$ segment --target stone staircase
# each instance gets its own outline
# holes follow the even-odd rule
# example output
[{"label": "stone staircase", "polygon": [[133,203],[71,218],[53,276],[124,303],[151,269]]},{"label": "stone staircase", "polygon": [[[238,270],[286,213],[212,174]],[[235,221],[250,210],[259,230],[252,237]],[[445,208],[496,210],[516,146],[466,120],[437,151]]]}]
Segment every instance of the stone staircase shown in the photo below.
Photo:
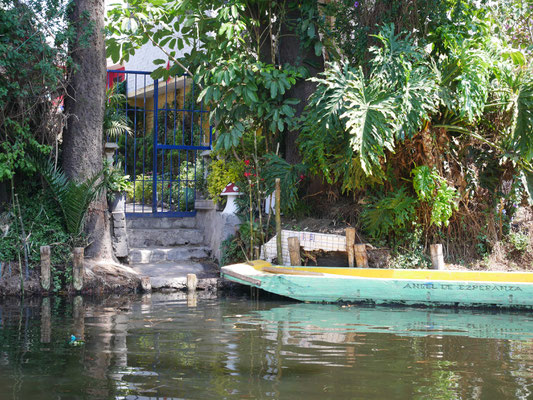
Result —
[{"label": "stone staircase", "polygon": [[196,228],[196,218],[137,218],[126,220],[129,249],[129,258],[131,267],[141,275],[150,277],[152,288],[157,289],[167,288],[174,289],[181,289],[185,286],[187,274],[194,273],[200,278],[215,277],[217,273],[216,267],[210,259],[209,248],[204,245],[204,237],[203,232]]}]

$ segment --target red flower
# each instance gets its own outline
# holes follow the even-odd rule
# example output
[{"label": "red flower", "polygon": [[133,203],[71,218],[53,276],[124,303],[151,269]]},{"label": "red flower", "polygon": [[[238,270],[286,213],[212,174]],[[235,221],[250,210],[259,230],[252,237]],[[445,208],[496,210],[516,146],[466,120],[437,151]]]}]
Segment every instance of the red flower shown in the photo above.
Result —
[{"label": "red flower", "polygon": [[246,177],[248,177],[252,174],[249,172],[245,172],[244,175]]},{"label": "red flower", "polygon": [[249,166],[250,164],[250,160],[245,160],[244,162],[246,166]]}]

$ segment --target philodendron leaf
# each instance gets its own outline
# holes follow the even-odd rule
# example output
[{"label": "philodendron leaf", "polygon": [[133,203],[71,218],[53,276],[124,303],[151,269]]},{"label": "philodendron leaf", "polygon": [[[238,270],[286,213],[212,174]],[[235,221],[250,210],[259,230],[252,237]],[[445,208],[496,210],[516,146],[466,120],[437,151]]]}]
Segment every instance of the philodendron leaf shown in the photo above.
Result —
[{"label": "philodendron leaf", "polygon": [[523,170],[521,176],[524,187],[527,192],[529,196],[529,204],[533,206],[533,172],[525,170]]}]

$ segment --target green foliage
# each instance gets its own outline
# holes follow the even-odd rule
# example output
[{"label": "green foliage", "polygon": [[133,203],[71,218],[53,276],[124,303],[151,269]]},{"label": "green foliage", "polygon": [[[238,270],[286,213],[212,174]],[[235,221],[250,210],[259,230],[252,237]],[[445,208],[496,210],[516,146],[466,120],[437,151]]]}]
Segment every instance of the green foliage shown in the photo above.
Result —
[{"label": "green foliage", "polygon": [[[372,68],[367,78],[361,68],[356,69],[346,64],[332,63],[320,78],[312,78],[318,85],[316,92],[312,94],[307,109],[300,145],[305,162],[317,165],[315,169],[323,174],[329,182],[334,183],[340,180],[347,191],[356,190],[361,171],[367,176],[380,176],[381,165],[385,160],[386,152],[394,152],[398,142],[411,138],[421,129],[424,122],[428,120],[431,112],[435,111],[439,103],[437,84],[437,77],[426,58],[424,51],[410,42],[409,35],[404,38],[394,34],[394,26],[385,26],[377,37],[382,41],[382,48],[373,48],[374,57],[371,62]],[[344,165],[336,160],[339,154],[343,155],[345,160]],[[349,167],[355,164],[360,168]]]},{"label": "green foliage", "polygon": [[51,192],[58,203],[62,212],[66,229],[73,237],[78,237],[81,235],[84,225],[86,213],[90,204],[100,193],[104,186],[105,182],[102,178],[102,172],[82,182],[76,182],[70,179],[48,159],[40,158],[33,161],[36,168],[46,181]]},{"label": "green foliage", "polygon": [[533,159],[533,135],[530,133],[533,132],[533,75],[532,77],[533,68],[531,68],[523,74],[523,78],[521,77],[516,98],[516,120],[512,134],[512,140],[514,144],[514,150],[520,154],[522,158],[529,162]]},{"label": "green foliage", "polygon": [[420,166],[415,168],[410,172],[413,177],[413,186],[418,196],[419,200],[428,204],[431,209],[431,215],[430,224],[438,226],[448,226],[449,221],[452,216],[453,211],[458,209],[457,203],[458,197],[455,189],[449,186],[444,178],[441,177],[435,169],[430,169],[426,166]]},{"label": "green foliage", "polygon": [[[162,49],[173,65],[167,71],[165,59],[154,60],[158,67],[151,76],[164,79],[185,72],[192,76],[202,89],[200,96],[211,110],[210,121],[216,128],[216,150],[234,149],[240,145],[246,132],[259,131],[273,143],[281,138],[283,133],[294,129],[297,99],[290,98],[288,94],[298,80],[307,77],[306,60],[301,60],[293,65],[278,63],[279,43],[290,35],[282,34],[282,27],[288,27],[299,36],[303,47],[313,49],[316,55],[322,55],[322,46],[319,31],[323,26],[324,18],[319,14],[317,3],[313,1],[293,2],[274,2],[262,0],[251,3],[239,0],[229,3],[223,0],[187,0],[174,3],[163,3],[128,0],[128,7],[114,7],[108,14],[108,28],[107,51],[112,60],[127,59],[141,46],[149,41]],[[191,51],[181,58],[175,57],[186,45],[191,46]]]},{"label": "green foliage", "polygon": [[0,0],[0,162],[0,181],[11,179],[16,172],[29,173],[34,172],[33,166],[28,161],[28,154],[40,153],[49,154],[52,145],[54,145],[61,128],[61,114],[57,112],[59,100],[65,86],[65,73],[61,66],[67,66],[71,63],[65,45],[70,36],[70,30],[65,27],[64,20],[66,9],[66,2],[53,0],[36,1],[32,0],[22,3],[11,0]]},{"label": "green foliage", "polygon": [[452,16],[450,10],[452,3],[440,0],[428,0],[421,2],[406,2],[383,0],[360,0],[356,2],[349,0],[343,0],[329,3],[325,11],[327,14],[335,16],[335,23],[329,34],[334,37],[337,45],[342,53],[352,65],[364,65],[368,60],[368,50],[379,42],[374,35],[378,34],[380,27],[387,24],[394,23],[399,31],[406,31],[414,35],[417,40],[423,40],[430,33],[443,24],[448,23],[453,19],[460,25],[468,17],[461,14]]},{"label": "green foliage", "polygon": [[103,174],[108,200],[111,200],[115,193],[125,193],[131,197],[133,196],[133,184],[130,179],[129,175],[124,175],[121,168],[120,163],[115,166],[110,165],[106,162],[104,162]]},{"label": "green foliage", "polygon": [[121,110],[127,101],[126,94],[120,93],[125,91],[125,82],[122,82],[106,90],[106,98],[104,114],[103,131],[105,141],[111,139],[115,140],[124,135],[132,135],[131,122]]},{"label": "green foliage", "polygon": [[524,252],[529,247],[530,241],[530,237],[526,233],[520,232],[514,232],[514,231],[509,233],[508,238],[509,243],[513,246],[514,249],[520,252]]},{"label": "green foliage", "polygon": [[232,264],[246,261],[246,258],[239,244],[236,236],[232,235],[221,243],[221,254],[220,265],[223,266]]},{"label": "green foliage", "polygon": [[[22,218],[27,239],[28,258],[31,268],[38,268],[40,261],[40,247],[46,245],[51,246],[51,262],[54,281],[58,283],[54,286],[56,291],[60,289],[69,270],[68,266],[73,242],[72,236],[65,230],[63,216],[57,210],[56,203],[50,193],[27,181],[26,186],[19,185],[18,192]],[[1,225],[0,238],[0,262],[4,263],[17,260],[18,254],[23,252],[21,241],[22,232],[20,224],[13,209],[9,208],[0,216]]]},{"label": "green foliage", "polygon": [[398,190],[387,194],[380,194],[370,197],[370,201],[365,204],[361,216],[362,222],[365,229],[371,237],[376,238],[383,237],[399,230],[403,232],[411,226],[415,217],[417,200],[409,195],[404,187]]},{"label": "green foliage", "polygon": [[390,261],[390,268],[399,269],[412,269],[429,268],[431,264],[426,253],[423,249],[419,249],[396,254]]},{"label": "green foliage", "polygon": [[227,161],[223,159],[214,159],[209,165],[209,173],[207,177],[207,190],[211,198],[216,202],[220,201],[221,199],[220,195],[227,184],[240,182],[243,178],[244,170],[244,164],[237,161]]},{"label": "green foliage", "polygon": [[281,186],[281,193],[282,203],[281,201],[282,212],[289,212],[294,211],[298,201],[298,190],[301,184],[304,180],[307,172],[307,167],[302,164],[290,164],[282,158],[274,154],[270,153],[264,156],[265,160],[265,164],[262,176],[265,180],[266,187],[269,194],[274,192],[275,186],[275,179],[279,177]]},{"label": "green foliage", "polygon": [[391,268],[402,269],[425,268],[429,268],[431,265],[431,261],[426,252],[422,241],[423,235],[423,230],[420,225],[413,224],[410,230],[403,232],[401,237],[398,237],[393,250],[393,256],[390,263]]},{"label": "green foliage", "polygon": [[[194,209],[195,192],[194,167],[191,163],[183,162],[181,168],[180,179],[171,181],[169,175],[158,175],[157,180],[157,192],[158,206],[162,205],[167,207],[171,204],[172,211],[190,211]],[[153,174],[141,175],[134,177],[132,190],[127,192],[129,200],[139,204],[152,204],[153,200]],[[202,169],[197,170],[198,178],[202,173]],[[201,180],[196,180],[197,184],[201,184]],[[177,175],[173,179],[176,179]]]}]

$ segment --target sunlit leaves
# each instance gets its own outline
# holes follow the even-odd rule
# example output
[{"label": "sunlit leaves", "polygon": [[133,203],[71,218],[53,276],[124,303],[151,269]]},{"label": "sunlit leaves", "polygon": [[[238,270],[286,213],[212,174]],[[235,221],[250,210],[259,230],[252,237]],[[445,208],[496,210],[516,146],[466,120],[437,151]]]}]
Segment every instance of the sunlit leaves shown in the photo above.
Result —
[{"label": "sunlit leaves", "polygon": [[[375,56],[371,63],[373,67],[367,77],[360,69],[355,69],[345,64],[331,63],[321,77],[312,79],[319,84],[316,91],[311,97],[306,116],[310,122],[305,124],[304,135],[314,142],[312,146],[302,140],[301,145],[302,152],[308,155],[317,152],[311,148],[324,149],[324,153],[319,157],[326,179],[344,175],[330,170],[335,156],[339,151],[338,147],[334,152],[332,145],[341,146],[350,146],[351,151],[341,150],[341,154],[357,158],[360,169],[368,176],[373,175],[378,170],[385,159],[386,151],[394,152],[397,142],[414,136],[437,108],[439,103],[437,77],[429,63],[424,60],[424,52],[393,33],[393,26],[387,26],[378,37],[384,42],[383,48],[373,50]],[[330,131],[338,140],[329,141],[323,131]],[[349,176],[340,179],[344,182],[352,182],[354,178]],[[346,173],[351,174],[352,169],[342,168]]]},{"label": "sunlit leaves", "polygon": [[526,76],[519,89],[516,104],[516,121],[513,132],[513,137],[515,145],[515,149],[526,161],[530,161],[533,157],[533,80],[530,75]]}]

